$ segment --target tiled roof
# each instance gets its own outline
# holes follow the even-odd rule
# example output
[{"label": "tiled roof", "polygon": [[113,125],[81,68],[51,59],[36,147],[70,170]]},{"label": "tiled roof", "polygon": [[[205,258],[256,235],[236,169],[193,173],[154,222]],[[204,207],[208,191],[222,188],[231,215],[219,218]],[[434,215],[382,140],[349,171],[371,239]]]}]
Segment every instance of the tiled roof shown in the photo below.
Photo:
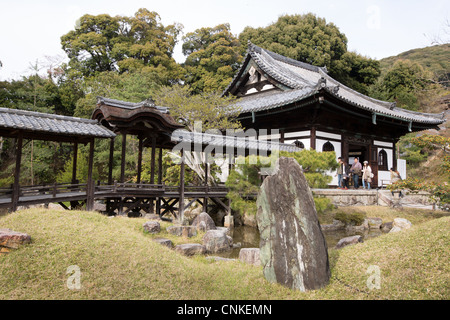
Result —
[{"label": "tiled roof", "polygon": [[255,94],[243,97],[234,104],[241,106],[241,113],[249,112],[253,112],[275,108],[290,103],[299,101],[312,95],[320,90],[326,91],[330,94],[347,103],[376,114],[408,121],[435,125],[445,122],[444,113],[434,114],[415,112],[396,107],[394,103],[374,99],[358,92],[342,84],[328,75],[325,67],[318,67],[289,58],[283,56],[249,43],[248,51],[243,64],[228,87],[225,90],[223,94],[229,93],[232,87],[238,84],[248,63],[253,60],[264,73],[284,86],[283,90]]},{"label": "tiled roof", "polygon": [[86,119],[29,111],[14,109],[0,108],[0,128],[17,129],[26,131],[47,133],[59,135],[74,136],[84,136],[106,138],[110,138],[115,137],[115,134],[101,125],[95,120]]},{"label": "tiled roof", "polygon": [[293,152],[301,151],[302,149],[297,147],[293,144],[289,144],[271,141],[256,140],[249,137],[241,137],[195,132],[191,132],[181,129],[173,132],[171,136],[172,141],[178,143],[185,143],[191,146],[203,146],[201,147],[209,146],[212,148],[224,148],[223,151],[225,154],[227,149],[249,150],[262,151],[268,151],[270,152],[275,150]]},{"label": "tiled roof", "polygon": [[99,104],[103,104],[111,106],[118,107],[125,109],[136,109],[142,107],[153,107],[155,108],[162,113],[169,113],[169,108],[167,107],[156,106],[153,100],[149,99],[139,102],[136,103],[113,99],[102,97],[98,96],[100,97],[97,97],[97,103]]}]

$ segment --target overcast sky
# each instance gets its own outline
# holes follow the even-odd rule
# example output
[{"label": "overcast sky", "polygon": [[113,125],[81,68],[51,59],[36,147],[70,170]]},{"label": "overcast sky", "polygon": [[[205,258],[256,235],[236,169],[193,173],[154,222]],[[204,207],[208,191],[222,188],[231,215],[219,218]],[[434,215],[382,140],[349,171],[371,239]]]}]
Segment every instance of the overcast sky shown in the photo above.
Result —
[{"label": "overcast sky", "polygon": [[[233,34],[238,35],[246,26],[257,27],[264,27],[276,21],[279,16],[285,14],[301,14],[312,12],[329,22],[333,22],[348,38],[348,49],[372,58],[379,59],[401,53],[410,49],[430,46],[433,38],[442,34],[446,22],[450,20],[450,0],[360,0],[236,0],[120,0],[82,0],[78,1],[52,0],[0,0],[0,60],[4,64],[0,71],[0,80],[16,79],[30,71],[30,66],[38,60],[40,64],[45,64],[46,57],[65,56],[60,44],[60,37],[74,28],[76,20],[84,14],[103,14],[132,16],[141,7],[160,14],[164,26],[176,22],[184,25],[184,34],[201,27],[212,27],[222,23],[230,23]],[[184,62],[184,57],[179,44],[174,55],[177,62]]]}]

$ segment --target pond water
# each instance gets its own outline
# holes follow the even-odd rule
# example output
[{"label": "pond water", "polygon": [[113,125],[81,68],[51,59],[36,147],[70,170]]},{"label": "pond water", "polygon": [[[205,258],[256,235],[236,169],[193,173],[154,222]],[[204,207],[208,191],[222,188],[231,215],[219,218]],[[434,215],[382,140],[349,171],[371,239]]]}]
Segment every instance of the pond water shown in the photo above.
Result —
[{"label": "pond water", "polygon": [[[230,231],[230,235],[233,239],[234,244],[240,243],[242,245],[238,248],[235,248],[229,251],[218,254],[213,254],[226,258],[239,259],[239,252],[241,248],[259,248],[260,240],[259,232],[257,228],[248,226],[238,226]],[[342,230],[334,231],[323,231],[327,244],[328,248],[334,248],[340,239],[350,236],[357,235],[362,235],[364,240],[374,237],[376,237],[384,233],[384,232],[380,230],[372,230],[374,229],[361,232],[349,231]]]}]

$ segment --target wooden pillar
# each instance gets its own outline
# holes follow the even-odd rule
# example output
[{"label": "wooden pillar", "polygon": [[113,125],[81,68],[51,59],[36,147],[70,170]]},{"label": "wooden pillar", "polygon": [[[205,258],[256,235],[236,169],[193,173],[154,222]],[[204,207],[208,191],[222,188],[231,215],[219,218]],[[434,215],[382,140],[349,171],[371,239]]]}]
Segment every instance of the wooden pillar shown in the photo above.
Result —
[{"label": "wooden pillar", "polygon": [[151,171],[150,184],[154,184],[155,182],[155,166],[156,148],[156,137],[152,137],[152,141],[151,160]]},{"label": "wooden pillar", "polygon": [[73,151],[73,161],[72,180],[72,184],[76,184],[77,182],[77,161],[78,147],[78,143],[76,142],[74,142]]},{"label": "wooden pillar", "polygon": [[93,159],[94,153],[94,149],[95,139],[91,139],[89,143],[90,147],[89,149],[88,168],[87,189],[87,191],[86,210],[89,211],[93,210],[94,200],[94,194],[95,188],[93,178],[93,169],[94,163]]},{"label": "wooden pillar", "polygon": [[115,139],[113,138],[111,138],[110,143],[109,163],[108,180],[108,185],[112,185],[113,183],[113,179],[112,174],[113,170],[114,154],[114,147]]},{"label": "wooden pillar", "polygon": [[122,136],[122,146],[121,165],[121,173],[120,182],[123,183],[124,183],[125,179],[125,172],[126,154],[126,133],[123,133]]},{"label": "wooden pillar", "polygon": [[[161,148],[159,148],[159,152],[158,167],[158,184],[161,185],[162,183],[162,153],[163,149]],[[159,215],[161,214],[161,197],[158,197],[156,201],[156,214]]]},{"label": "wooden pillar", "polygon": [[311,127],[310,136],[310,149],[311,149],[315,150],[316,148],[316,129],[315,127]]},{"label": "wooden pillar", "polygon": [[[208,192],[208,180],[209,170],[208,155],[209,154],[205,153],[205,179],[204,183],[205,187],[205,192]],[[203,211],[207,213],[208,203],[208,198],[206,195],[203,200]]]},{"label": "wooden pillar", "polygon": [[140,183],[141,181],[142,162],[142,154],[143,144],[142,137],[138,137],[139,141],[138,150],[138,160],[137,177],[137,183]]},{"label": "wooden pillar", "polygon": [[17,210],[20,192],[20,186],[19,188],[20,178],[21,158],[22,154],[23,138],[23,133],[21,132],[20,131],[17,139],[16,152],[16,162],[14,174],[14,181],[12,193],[12,198],[11,211],[13,212]]},{"label": "wooden pillar", "polygon": [[181,155],[180,174],[180,188],[179,207],[179,220],[182,224],[183,221],[184,215],[184,178],[185,172],[184,153],[182,149],[181,151]]}]

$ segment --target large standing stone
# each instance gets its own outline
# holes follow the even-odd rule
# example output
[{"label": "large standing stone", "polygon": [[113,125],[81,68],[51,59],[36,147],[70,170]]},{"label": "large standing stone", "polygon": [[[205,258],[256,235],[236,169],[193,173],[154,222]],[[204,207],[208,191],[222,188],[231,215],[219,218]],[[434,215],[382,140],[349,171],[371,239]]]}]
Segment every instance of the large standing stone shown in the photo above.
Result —
[{"label": "large standing stone", "polygon": [[257,220],[260,233],[260,258],[265,278],[271,282],[276,282],[293,289],[297,289],[302,291],[318,289],[328,284],[330,276],[329,262],[326,242],[320,227],[311,191],[300,166],[295,159],[282,157],[277,160],[273,175],[266,177],[262,185],[257,200]]},{"label": "large standing stone", "polygon": [[205,212],[201,212],[200,214],[196,216],[192,223],[192,226],[196,227],[198,231],[202,231],[215,230],[216,228],[215,224],[212,218]]}]

